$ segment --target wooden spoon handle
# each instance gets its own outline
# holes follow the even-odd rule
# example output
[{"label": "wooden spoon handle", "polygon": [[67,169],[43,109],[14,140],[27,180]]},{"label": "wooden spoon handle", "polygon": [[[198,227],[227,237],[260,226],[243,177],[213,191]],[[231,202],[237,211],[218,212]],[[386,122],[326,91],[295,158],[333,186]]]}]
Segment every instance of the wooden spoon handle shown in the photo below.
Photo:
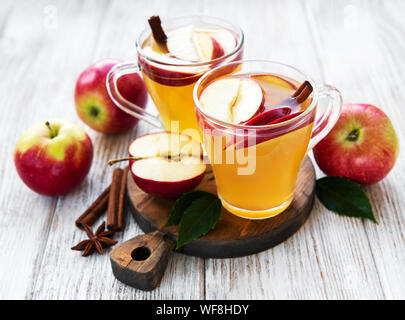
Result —
[{"label": "wooden spoon handle", "polygon": [[114,276],[122,282],[133,287],[144,290],[152,290],[158,286],[165,271],[169,257],[176,243],[162,232],[158,230],[153,232],[135,237],[114,248],[110,254],[110,259]]}]

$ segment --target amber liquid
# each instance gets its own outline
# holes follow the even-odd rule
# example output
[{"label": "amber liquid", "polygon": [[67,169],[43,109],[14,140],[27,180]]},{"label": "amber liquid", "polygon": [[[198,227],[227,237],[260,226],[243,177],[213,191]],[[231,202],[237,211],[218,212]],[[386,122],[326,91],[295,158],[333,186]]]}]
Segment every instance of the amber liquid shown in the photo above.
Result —
[{"label": "amber liquid", "polygon": [[[284,134],[282,132],[264,138],[260,130],[256,132],[263,138],[258,143],[241,148],[239,143],[230,144],[229,141],[236,141],[235,136],[223,132],[223,138],[219,148],[217,135],[204,130],[203,141],[211,161],[216,181],[218,192],[224,207],[229,211],[239,216],[254,219],[266,218],[279,214],[289,206],[293,198],[296,179],[301,162],[306,154],[311,135],[313,124],[313,119]],[[289,98],[298,85],[297,81],[273,75],[237,75],[252,78],[261,86],[265,96],[265,106],[262,112],[274,108],[279,107],[282,102]],[[237,152],[243,152],[247,156],[250,150],[255,158],[255,170],[250,174],[240,174],[239,169],[244,166],[238,163]],[[295,105],[293,112],[304,111],[313,102],[310,96],[305,102]],[[222,162],[216,161],[214,157],[222,158]]]},{"label": "amber liquid", "polygon": [[188,134],[198,141],[201,141],[194,109],[193,90],[194,85],[197,80],[190,84],[175,86],[166,85],[153,80],[143,72],[143,77],[150,95],[155,105],[159,112],[160,117],[166,130]]}]

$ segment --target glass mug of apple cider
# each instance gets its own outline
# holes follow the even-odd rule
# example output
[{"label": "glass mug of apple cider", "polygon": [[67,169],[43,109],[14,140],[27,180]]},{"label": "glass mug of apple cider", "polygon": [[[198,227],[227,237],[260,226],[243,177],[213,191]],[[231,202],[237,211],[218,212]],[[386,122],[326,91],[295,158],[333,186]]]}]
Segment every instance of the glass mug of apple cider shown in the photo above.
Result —
[{"label": "glass mug of apple cider", "polygon": [[192,91],[197,80],[206,72],[225,63],[242,59],[244,36],[240,28],[220,19],[202,16],[195,16],[171,19],[161,22],[158,16],[149,18],[149,25],[142,31],[137,40],[136,45],[138,56],[138,61],[119,64],[112,69],[107,77],[107,89],[113,101],[122,109],[132,115],[143,120],[156,127],[162,127],[158,119],[141,108],[124,99],[117,88],[117,80],[123,75],[141,71],[149,93],[159,113],[161,122],[166,130],[188,134],[197,140],[201,141],[195,114]]},{"label": "glass mug of apple cider", "polygon": [[338,90],[328,85],[316,85],[313,80],[297,69],[285,64],[268,61],[252,61],[231,62],[238,66],[237,71],[231,74],[223,71],[230,65],[221,66],[208,72],[197,82],[193,92],[197,118],[203,140],[203,144],[211,163],[216,181],[218,193],[224,207],[232,213],[238,216],[251,219],[269,218],[283,212],[292,202],[296,180],[301,163],[305,156],[331,129],[338,119],[342,104],[342,99]]}]

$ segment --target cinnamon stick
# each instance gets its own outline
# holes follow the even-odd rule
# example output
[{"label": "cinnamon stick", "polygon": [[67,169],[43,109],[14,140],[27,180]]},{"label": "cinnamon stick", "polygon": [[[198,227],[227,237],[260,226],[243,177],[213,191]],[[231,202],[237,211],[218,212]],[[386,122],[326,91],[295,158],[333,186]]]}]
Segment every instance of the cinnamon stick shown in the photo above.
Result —
[{"label": "cinnamon stick", "polygon": [[84,225],[88,225],[91,226],[101,215],[107,209],[109,196],[110,192],[110,187],[112,186],[108,186],[101,194],[90,206],[75,222],[76,226],[81,229],[84,230]]},{"label": "cinnamon stick", "polygon": [[291,97],[295,99],[297,103],[301,103],[305,101],[309,96],[311,94],[313,90],[312,85],[308,82],[310,81],[304,81],[297,90],[293,93]]},{"label": "cinnamon stick", "polygon": [[113,176],[108,200],[107,217],[107,228],[110,230],[117,230],[118,226],[118,210],[122,177],[123,177],[123,170],[119,168],[115,168],[113,172]]},{"label": "cinnamon stick", "polygon": [[119,200],[117,218],[117,230],[122,230],[124,226],[125,212],[125,198],[126,188],[127,178],[129,170],[129,166],[128,166],[124,169],[121,181],[119,196]]},{"label": "cinnamon stick", "polygon": [[167,43],[167,36],[164,31],[161,25],[161,21],[159,16],[153,16],[148,19],[148,20],[152,33],[154,39],[159,46],[162,50],[168,52]]}]

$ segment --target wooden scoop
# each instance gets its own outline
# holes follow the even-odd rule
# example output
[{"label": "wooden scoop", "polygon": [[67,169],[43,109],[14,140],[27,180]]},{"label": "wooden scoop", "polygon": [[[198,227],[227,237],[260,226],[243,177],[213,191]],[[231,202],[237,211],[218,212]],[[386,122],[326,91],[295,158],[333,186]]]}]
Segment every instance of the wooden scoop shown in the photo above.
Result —
[{"label": "wooden scoop", "polygon": [[170,255],[175,246],[175,242],[162,232],[157,230],[150,233],[135,237],[114,248],[110,254],[110,259],[114,276],[123,283],[139,289],[148,291],[152,290],[158,286],[165,271],[168,261]]}]

